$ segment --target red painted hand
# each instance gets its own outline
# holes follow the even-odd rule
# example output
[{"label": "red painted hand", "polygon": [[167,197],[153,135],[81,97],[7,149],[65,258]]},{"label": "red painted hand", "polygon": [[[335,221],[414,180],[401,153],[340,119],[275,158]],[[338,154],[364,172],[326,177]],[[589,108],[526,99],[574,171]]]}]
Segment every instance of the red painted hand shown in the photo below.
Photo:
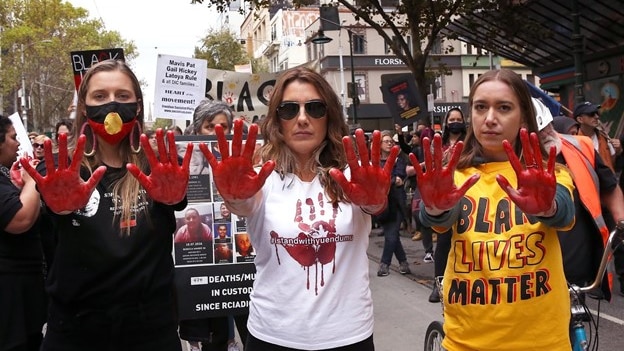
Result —
[{"label": "red painted hand", "polygon": [[156,138],[158,146],[159,160],[150,145],[148,137],[143,133],[140,138],[141,145],[145,153],[151,169],[149,176],[142,172],[136,165],[129,163],[125,166],[128,170],[139,182],[153,200],[161,203],[171,205],[176,204],[183,200],[186,193],[189,179],[189,165],[193,146],[192,142],[188,144],[182,165],[178,165],[178,156],[175,141],[175,137],[172,131],[168,131],[166,135],[168,144],[168,151],[165,145],[163,129],[159,128],[156,132]]},{"label": "red painted hand", "polygon": [[259,173],[256,173],[253,166],[253,156],[255,148],[258,126],[255,124],[250,125],[244,148],[242,140],[244,122],[241,119],[234,121],[234,133],[232,141],[232,154],[229,153],[229,146],[224,134],[223,128],[219,125],[215,126],[219,149],[221,156],[221,161],[218,161],[212,153],[204,143],[200,143],[199,147],[211,166],[216,187],[223,198],[227,201],[246,199],[252,197],[261,189],[267,178],[273,170],[275,166],[274,161],[267,161],[261,168]]},{"label": "red painted hand", "polygon": [[510,162],[516,174],[518,182],[517,189],[513,188],[505,177],[498,175],[496,179],[501,188],[506,192],[514,203],[526,214],[537,215],[551,214],[553,207],[553,201],[556,190],[556,178],[554,172],[556,153],[555,146],[551,147],[546,171],[544,168],[541,151],[537,133],[531,133],[530,138],[526,129],[522,128],[520,131],[520,138],[522,145],[526,169],[523,168],[511,145],[507,140],[503,141],[503,146],[508,156]]},{"label": "red painted hand", "polygon": [[10,178],[13,184],[17,187],[21,189],[25,185],[24,181],[22,177],[22,173],[19,161],[15,161],[12,166],[10,170]]},{"label": "red painted hand", "polygon": [[411,161],[414,166],[416,173],[418,187],[421,195],[422,201],[429,213],[436,214],[441,213],[454,207],[465,194],[467,190],[475,184],[479,179],[481,175],[477,174],[472,176],[458,189],[454,183],[454,174],[460,154],[463,149],[463,142],[459,142],[454,146],[451,158],[447,166],[442,166],[442,160],[443,156],[441,135],[436,134],[433,139],[433,156],[429,138],[423,138],[423,150],[425,158],[425,171],[424,173],[419,162],[414,154],[409,155]]},{"label": "red painted hand", "polygon": [[360,162],[358,160],[353,144],[352,138],[348,136],[343,137],[343,144],[351,174],[351,179],[348,181],[341,170],[335,168],[330,170],[330,176],[339,184],[353,204],[360,206],[368,206],[383,205],[387,200],[388,193],[392,180],[391,174],[399,151],[399,147],[395,145],[391,150],[383,169],[380,165],[380,160],[381,134],[378,130],[373,133],[371,152],[372,162],[369,161],[369,155],[365,139],[363,129],[356,129],[355,136]]},{"label": "red painted hand", "polygon": [[[32,181],[32,179],[27,173],[23,172],[23,168],[21,166],[20,161],[15,161],[12,166],[10,170],[10,177],[13,184],[20,189],[24,187],[25,183],[28,181]],[[29,156],[25,156],[33,167],[34,168],[39,163],[39,159],[34,159]],[[26,153],[23,155],[27,155]]]},{"label": "red painted hand", "polygon": [[52,153],[52,145],[51,140],[44,141],[44,158],[46,166],[46,176],[42,176],[36,171],[27,158],[21,157],[20,162],[25,171],[35,180],[39,191],[46,205],[55,213],[62,214],[77,210],[85,207],[95,187],[103,177],[106,170],[106,166],[99,166],[85,183],[80,176],[80,169],[86,138],[83,134],[79,137],[69,167],[67,164],[68,159],[67,138],[66,134],[59,134],[58,143],[58,168],[54,168],[54,161]]}]

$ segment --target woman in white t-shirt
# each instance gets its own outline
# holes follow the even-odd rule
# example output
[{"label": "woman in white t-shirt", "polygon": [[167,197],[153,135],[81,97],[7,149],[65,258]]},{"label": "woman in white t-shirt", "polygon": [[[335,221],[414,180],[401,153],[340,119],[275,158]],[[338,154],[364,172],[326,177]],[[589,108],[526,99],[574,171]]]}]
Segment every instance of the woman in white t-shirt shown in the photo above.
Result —
[{"label": "woman in white t-shirt", "polygon": [[[378,213],[385,207],[393,161],[380,168],[380,132],[374,132],[370,163],[362,129],[356,132],[357,153],[341,110],[340,102],[330,85],[319,74],[303,67],[285,71],[276,83],[261,130],[265,143],[256,153],[266,163],[255,171],[253,165],[255,142],[258,126],[251,125],[244,148],[242,144],[242,122],[235,122],[231,156],[222,152],[220,163],[204,144],[199,144],[210,163],[218,189],[229,209],[237,215],[247,217],[248,230],[256,254],[255,263],[257,270],[251,298],[246,351],[269,350],[373,350],[373,312],[370,288],[367,252],[372,213]],[[223,131],[217,130],[221,150],[228,150]],[[392,160],[396,159],[398,147],[394,148]]]}]

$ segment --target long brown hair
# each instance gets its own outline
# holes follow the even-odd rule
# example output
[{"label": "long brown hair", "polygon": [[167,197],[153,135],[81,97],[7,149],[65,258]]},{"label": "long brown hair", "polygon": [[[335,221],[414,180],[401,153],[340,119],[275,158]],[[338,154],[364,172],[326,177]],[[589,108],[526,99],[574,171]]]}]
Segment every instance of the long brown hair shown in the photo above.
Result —
[{"label": "long brown hair", "polygon": [[[483,83],[493,81],[499,81],[508,85],[517,97],[519,101],[519,105],[523,122],[527,127],[529,133],[533,132],[538,133],[538,129],[535,116],[535,113],[527,86],[519,75],[512,71],[507,69],[501,69],[499,70],[491,70],[480,76],[471,88],[469,99],[470,113],[472,114],[475,90]],[[484,160],[483,151],[481,145],[474,135],[473,119],[471,118],[464,144],[464,148],[460,157],[457,168],[460,169],[471,167],[480,160]],[[515,144],[515,154],[522,160],[522,146],[520,142],[518,129],[517,141]],[[540,147],[544,158],[548,155],[540,139]]]},{"label": "long brown hair", "polygon": [[[137,153],[132,151],[132,147],[138,148],[140,135],[144,125],[144,112],[143,97],[139,81],[136,76],[124,61],[109,59],[98,63],[89,68],[82,80],[78,93],[78,101],[76,111],[76,123],[73,129],[73,142],[77,141],[83,125],[87,123],[86,108],[86,98],[91,78],[97,73],[104,72],[119,71],[129,77],[132,83],[138,106],[137,125],[129,135],[120,142],[120,154],[125,164],[132,163],[138,166],[141,170],[146,171],[148,163],[145,155],[142,151]],[[131,218],[133,208],[137,208],[138,203],[145,201],[144,197],[140,192],[140,185],[136,178],[127,171],[124,176],[113,182],[113,197],[121,199],[120,203],[114,201],[116,207],[114,212],[118,213],[118,205],[120,209],[120,217],[122,221]],[[97,167],[103,164],[98,155],[97,148],[101,144],[97,144],[96,151],[93,156],[83,158],[83,165],[91,171]],[[85,151],[93,150],[95,134],[91,133],[85,133],[87,139]],[[130,226],[125,233],[130,234]],[[85,130],[91,128],[87,126]]]},{"label": "long brown hair", "polygon": [[346,157],[342,143],[342,138],[350,132],[343,115],[339,98],[326,80],[319,74],[309,69],[299,67],[288,70],[281,74],[276,83],[269,102],[267,115],[260,127],[261,133],[265,139],[265,143],[258,151],[263,160],[274,160],[276,164],[275,170],[282,174],[289,173],[296,173],[298,167],[293,152],[286,146],[280,124],[280,119],[277,115],[277,109],[282,101],[285,89],[291,83],[296,81],[309,84],[315,87],[322,100],[327,106],[327,134],[324,140],[314,152],[314,156],[305,167],[308,171],[317,173],[325,191],[332,202],[348,201],[339,185],[330,177],[328,172],[331,168],[346,169]]}]

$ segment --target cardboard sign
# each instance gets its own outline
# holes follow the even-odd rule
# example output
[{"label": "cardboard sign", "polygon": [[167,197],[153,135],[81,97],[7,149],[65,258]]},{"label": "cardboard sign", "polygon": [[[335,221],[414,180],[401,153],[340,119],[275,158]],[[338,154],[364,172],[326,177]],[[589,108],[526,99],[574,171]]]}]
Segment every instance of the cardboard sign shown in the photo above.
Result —
[{"label": "cardboard sign", "polygon": [[70,52],[74,80],[76,91],[78,91],[82,80],[82,78],[88,69],[99,62],[109,59],[113,59],[125,61],[123,50],[122,48],[112,48],[110,49],[105,49],[82,51],[74,51]]},{"label": "cardboard sign", "polygon": [[380,88],[382,92],[384,101],[387,104],[395,123],[402,126],[406,126],[418,121],[421,118],[427,115],[426,106],[423,102],[418,89],[416,86],[415,80],[411,74],[406,74],[394,79],[383,82]]}]

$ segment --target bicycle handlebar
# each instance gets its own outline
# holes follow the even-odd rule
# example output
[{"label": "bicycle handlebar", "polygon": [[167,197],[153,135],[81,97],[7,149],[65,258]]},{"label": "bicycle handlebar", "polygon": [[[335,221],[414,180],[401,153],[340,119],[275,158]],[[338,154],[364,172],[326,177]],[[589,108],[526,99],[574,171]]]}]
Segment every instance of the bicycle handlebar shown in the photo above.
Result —
[{"label": "bicycle handlebar", "polygon": [[[600,287],[602,280],[607,268],[608,263],[612,254],[614,250],[612,245],[618,233],[623,233],[624,231],[616,228],[610,232],[607,240],[598,270],[595,278],[593,282],[589,285],[584,287],[579,287],[572,284],[571,289],[575,289],[578,293],[586,293]],[[618,245],[624,244],[624,240],[618,237],[617,241],[618,240],[622,241]]]}]

